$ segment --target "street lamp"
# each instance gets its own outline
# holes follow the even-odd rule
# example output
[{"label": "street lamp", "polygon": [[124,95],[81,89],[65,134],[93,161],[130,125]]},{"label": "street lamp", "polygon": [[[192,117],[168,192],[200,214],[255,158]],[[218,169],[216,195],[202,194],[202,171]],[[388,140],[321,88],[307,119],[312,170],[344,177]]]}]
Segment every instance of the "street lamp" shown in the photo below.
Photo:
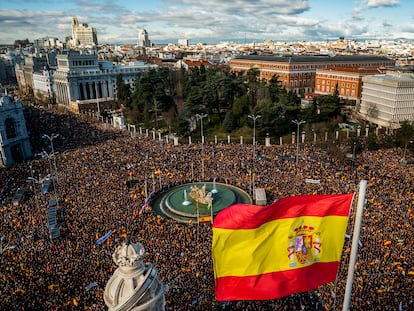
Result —
[{"label": "street lamp", "polygon": [[199,120],[200,120],[201,126],[201,137],[202,155],[202,179],[204,182],[204,142],[203,125],[203,119],[208,116],[208,114],[204,114],[203,113],[199,114],[196,114],[196,119]]},{"label": "street lamp", "polygon": [[296,161],[296,165],[298,164],[299,150],[299,137],[300,129],[300,125],[305,123],[307,122],[303,120],[297,121],[299,120],[292,120],[292,124],[293,123],[297,125],[297,140]]},{"label": "street lamp", "polygon": [[[59,134],[53,134],[49,136],[50,135],[44,134],[42,136],[43,138],[47,138],[49,140],[51,147],[51,155],[53,155],[54,161],[54,165],[56,176],[57,174],[57,169],[55,155],[54,149],[53,140],[59,136]],[[57,179],[57,176],[56,177]]]},{"label": "street lamp", "polygon": [[207,114],[205,114],[201,113],[203,114],[196,114],[196,119],[201,121],[201,142],[203,146],[204,143],[203,126],[203,119],[209,115]]},{"label": "street lamp", "polygon": [[355,157],[356,147],[356,143],[354,140],[353,144],[353,148],[352,159],[352,167],[354,170],[355,164]]},{"label": "street lamp", "polygon": [[248,117],[252,119],[254,124],[253,129],[253,163],[252,176],[253,174],[252,180],[253,188],[252,190],[254,194],[255,185],[254,178],[255,160],[256,156],[255,153],[256,137],[255,139],[256,131],[256,125],[255,127],[256,121],[257,119],[261,118],[261,115],[248,115]]},{"label": "street lamp", "polygon": [[[408,143],[409,142],[406,142],[403,154],[403,160],[405,160],[406,154]],[[414,141],[409,141],[410,144],[414,142]]]}]

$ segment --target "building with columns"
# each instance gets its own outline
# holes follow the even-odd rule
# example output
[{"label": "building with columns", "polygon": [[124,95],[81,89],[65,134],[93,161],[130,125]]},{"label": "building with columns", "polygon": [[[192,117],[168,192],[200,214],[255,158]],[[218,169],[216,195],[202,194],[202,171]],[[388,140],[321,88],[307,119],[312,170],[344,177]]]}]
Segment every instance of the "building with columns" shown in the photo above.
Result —
[{"label": "building with columns", "polygon": [[247,55],[245,56],[238,56],[230,61],[230,67],[232,72],[246,72],[252,68],[257,68],[260,73],[260,79],[269,80],[276,75],[281,83],[282,87],[299,94],[314,92],[315,88],[315,80],[316,70],[339,67],[347,67],[375,69],[385,67],[394,67],[395,61],[384,57],[352,55],[340,55],[331,57],[326,55],[309,56],[305,55],[280,56],[262,55]]},{"label": "building with columns", "polygon": [[75,112],[79,112],[81,105],[86,104],[96,103],[96,111],[100,113],[100,103],[116,100],[116,78],[120,73],[124,83],[129,85],[133,90],[135,85],[135,80],[148,70],[158,68],[158,66],[150,64],[145,64],[141,62],[135,62],[124,65],[115,65],[110,62],[104,61],[98,61],[98,54],[85,51],[74,51],[72,50],[63,52],[57,56],[58,67],[54,73],[55,93],[56,103],[66,107]]},{"label": "building with columns", "polygon": [[0,167],[8,167],[16,163],[18,163],[32,156],[31,147],[27,130],[21,102],[17,98],[14,102],[8,95],[1,95],[0,100]]},{"label": "building with columns", "polygon": [[396,129],[400,127],[400,123],[405,121],[414,122],[414,72],[387,71],[386,74],[375,75],[363,77],[363,85],[360,109],[359,113],[362,118],[381,127],[392,129]]}]

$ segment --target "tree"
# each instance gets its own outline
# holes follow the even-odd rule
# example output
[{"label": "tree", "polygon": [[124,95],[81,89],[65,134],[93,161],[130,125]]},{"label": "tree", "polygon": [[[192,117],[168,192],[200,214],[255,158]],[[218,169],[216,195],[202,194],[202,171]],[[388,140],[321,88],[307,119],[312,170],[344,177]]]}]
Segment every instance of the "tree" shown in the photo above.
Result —
[{"label": "tree", "polygon": [[118,74],[116,78],[117,96],[118,100],[123,104],[124,104],[128,107],[132,106],[131,105],[130,96],[131,98],[131,90],[129,86],[129,85],[124,83],[122,78],[122,74]]},{"label": "tree", "polygon": [[232,113],[233,112],[227,111],[223,123],[223,130],[229,133],[232,132],[233,128],[233,123],[234,121]]},{"label": "tree", "polygon": [[407,147],[411,140],[412,142],[414,139],[414,125],[411,124],[407,121],[405,121],[401,123],[401,127],[397,130],[396,137],[397,142],[400,147],[408,148]]}]

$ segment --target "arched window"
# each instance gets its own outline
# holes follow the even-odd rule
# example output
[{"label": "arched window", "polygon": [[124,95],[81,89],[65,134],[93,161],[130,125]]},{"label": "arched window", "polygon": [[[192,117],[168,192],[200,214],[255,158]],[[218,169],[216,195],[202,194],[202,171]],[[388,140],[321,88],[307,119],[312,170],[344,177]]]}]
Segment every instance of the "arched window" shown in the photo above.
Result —
[{"label": "arched window", "polygon": [[15,123],[13,118],[8,118],[5,120],[5,124],[6,134],[7,139],[11,139],[16,137],[17,136],[16,131]]}]

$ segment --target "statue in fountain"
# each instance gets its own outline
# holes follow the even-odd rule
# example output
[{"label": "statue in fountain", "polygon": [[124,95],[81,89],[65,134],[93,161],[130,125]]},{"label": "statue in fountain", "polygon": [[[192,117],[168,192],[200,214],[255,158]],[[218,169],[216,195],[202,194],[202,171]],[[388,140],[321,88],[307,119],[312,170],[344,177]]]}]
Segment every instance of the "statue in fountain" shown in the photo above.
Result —
[{"label": "statue in fountain", "polygon": [[190,195],[189,193],[190,198],[199,203],[204,204],[211,205],[213,201],[213,195],[211,192],[207,192],[206,190],[206,186],[205,184],[201,187],[203,188],[199,188],[195,185],[191,186]]}]

